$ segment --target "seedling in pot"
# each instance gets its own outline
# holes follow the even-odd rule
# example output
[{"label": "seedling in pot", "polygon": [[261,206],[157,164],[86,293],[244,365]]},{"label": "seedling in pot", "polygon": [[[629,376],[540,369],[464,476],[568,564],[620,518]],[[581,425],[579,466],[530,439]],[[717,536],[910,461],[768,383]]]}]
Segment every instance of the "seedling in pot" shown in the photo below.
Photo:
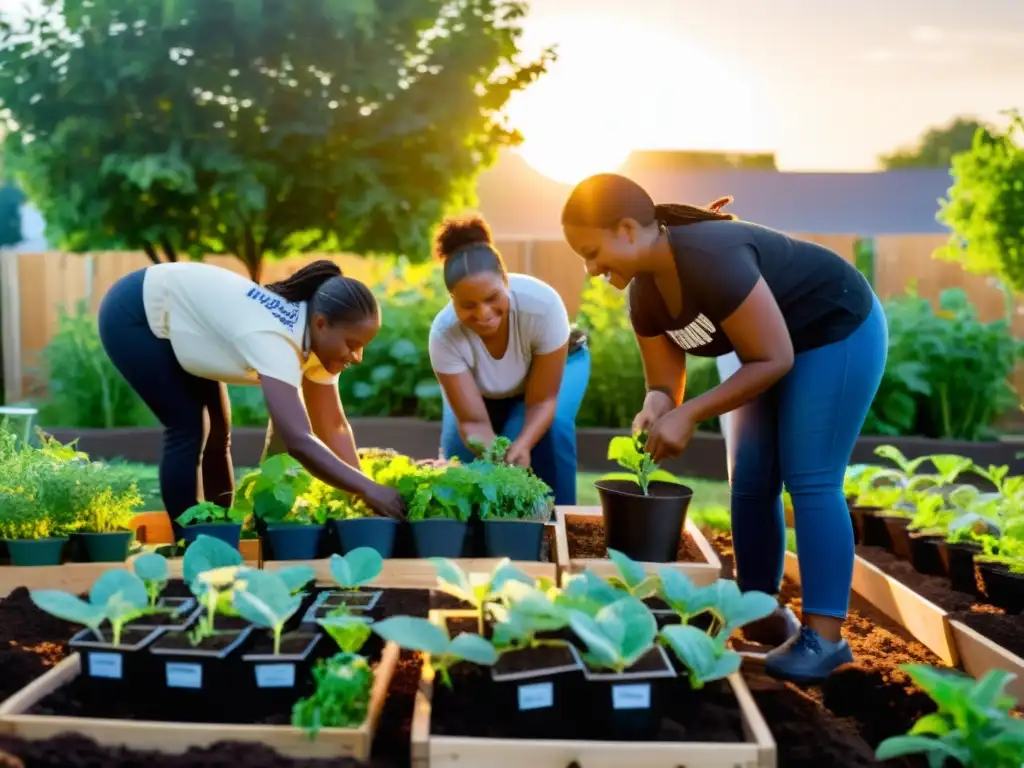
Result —
[{"label": "seedling in pot", "polygon": [[452,639],[446,629],[424,618],[401,616],[395,616],[373,624],[373,631],[386,641],[394,642],[402,649],[424,652],[430,655],[430,664],[445,686],[451,688],[452,684],[449,670],[454,664],[464,661],[483,666],[492,666],[498,661],[499,653],[493,644],[478,634],[462,633]]},{"label": "seedling in pot", "polygon": [[323,618],[317,619],[316,623],[334,640],[340,651],[348,653],[358,653],[372,634],[372,620],[365,616],[352,614],[345,605],[340,605]]},{"label": "seedling in pot", "polygon": [[358,547],[344,555],[332,554],[329,563],[332,578],[341,589],[324,591],[319,594],[304,616],[303,623],[311,623],[329,613],[330,609],[342,605],[353,611],[361,612],[370,611],[375,607],[384,591],[380,590],[363,591],[359,588],[371,583],[379,576],[383,568],[384,560],[376,550],[370,547]]},{"label": "seedling in pot", "polygon": [[647,574],[643,566],[618,550],[608,548],[608,556],[618,572],[608,579],[609,584],[640,600],[644,600],[654,596],[658,593],[660,583],[657,574]]},{"label": "seedling in pot", "polygon": [[509,581],[518,581],[532,586],[535,580],[510,562],[508,558],[503,559],[490,574],[475,572],[467,575],[454,561],[443,558],[430,558],[437,571],[438,589],[470,605],[477,613],[478,634],[483,635],[490,605],[500,598],[503,587]]},{"label": "seedling in pot", "polygon": [[233,605],[241,616],[255,625],[269,629],[273,635],[273,655],[280,654],[281,635],[286,623],[301,605],[302,600],[301,596],[293,595],[286,584],[280,576],[272,572],[253,569],[248,569],[236,576],[237,580],[233,592]]},{"label": "seedling in pot", "polygon": [[360,726],[366,720],[374,678],[374,673],[367,659],[354,653],[341,652],[328,659],[319,661],[313,671],[316,687],[313,694],[296,702],[292,710],[292,725],[305,731],[311,740],[315,738],[321,728],[348,728]]},{"label": "seedling in pot", "polygon": [[640,487],[644,496],[648,495],[649,487],[652,482],[662,482],[681,484],[675,476],[664,470],[660,469],[649,453],[645,449],[647,435],[645,431],[630,437],[623,436],[612,438],[609,444],[607,457],[629,471],[625,473],[609,473],[602,476],[600,480],[622,480],[634,482]]},{"label": "seedling in pot", "polygon": [[170,576],[167,560],[161,555],[154,553],[146,553],[136,557],[132,564],[132,568],[136,576],[140,578],[145,586],[151,611],[129,623],[133,627],[184,627],[194,618],[191,613],[197,604],[194,597],[161,597],[161,593],[168,583]]},{"label": "seedling in pot", "polygon": [[161,555],[153,553],[147,553],[141,555],[134,560],[132,566],[134,574],[143,582],[148,598],[148,603],[151,608],[155,608],[161,593],[166,586],[170,578],[168,564],[166,558]]},{"label": "seedling in pot", "polygon": [[184,526],[224,524],[242,524],[246,514],[237,508],[226,509],[212,502],[201,502],[189,508],[175,519],[178,524]]}]

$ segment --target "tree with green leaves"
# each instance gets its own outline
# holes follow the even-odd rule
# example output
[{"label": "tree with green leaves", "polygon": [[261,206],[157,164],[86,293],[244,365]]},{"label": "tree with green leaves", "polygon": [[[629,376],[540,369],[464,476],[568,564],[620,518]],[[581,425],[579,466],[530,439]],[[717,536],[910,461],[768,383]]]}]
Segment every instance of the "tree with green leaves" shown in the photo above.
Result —
[{"label": "tree with green leaves", "polygon": [[936,256],[944,260],[959,262],[967,272],[997,277],[1005,287],[1017,293],[1024,291],[1024,149],[1021,144],[1024,134],[1024,116],[1018,110],[1008,111],[1009,123],[1005,130],[995,131],[988,136],[978,130],[971,149],[953,158],[952,171],[954,182],[941,206],[937,219],[952,230],[952,236],[947,246],[937,251]]},{"label": "tree with green leaves", "polygon": [[992,126],[973,118],[958,116],[945,125],[931,128],[925,131],[914,146],[902,148],[888,155],[883,155],[879,159],[885,170],[898,170],[920,168],[948,168],[956,154],[970,150],[979,131],[983,132],[986,138],[992,138]]},{"label": "tree with green leaves", "polygon": [[6,121],[8,158],[47,220],[51,240],[67,250],[141,249],[155,262],[216,253],[236,254],[258,280],[263,257],[316,250],[426,255],[430,228],[450,209],[474,204],[476,175],[519,137],[499,116],[508,98],[544,72],[553,52],[524,63],[518,45],[527,4],[506,0],[42,0],[26,22],[0,21],[0,101]]},{"label": "tree with green leaves", "polygon": [[21,214],[21,208],[25,201],[25,196],[21,189],[9,180],[0,185],[0,248],[13,246],[22,242],[23,238]]}]

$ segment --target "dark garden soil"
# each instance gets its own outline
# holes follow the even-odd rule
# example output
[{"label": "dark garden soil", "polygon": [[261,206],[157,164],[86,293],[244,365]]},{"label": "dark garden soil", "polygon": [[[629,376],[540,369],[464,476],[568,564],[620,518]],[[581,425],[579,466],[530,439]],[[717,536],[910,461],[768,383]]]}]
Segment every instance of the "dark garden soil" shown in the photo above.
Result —
[{"label": "dark garden soil", "polygon": [[[903,663],[939,663],[925,648],[907,639],[885,619],[855,601],[845,632],[858,661],[840,671],[823,687],[802,687],[781,683],[756,673],[744,674],[777,742],[780,768],[865,768],[883,765],[873,759],[874,748],[883,738],[905,732],[917,717],[933,709],[930,701],[898,667]],[[66,736],[44,742],[26,742],[0,735],[0,766],[4,767],[3,750],[21,759],[26,768],[130,768],[236,768],[242,764],[251,768],[354,768],[361,764],[349,759],[293,760],[280,757],[268,747],[228,742],[174,757],[157,753],[102,748],[78,736]],[[31,603],[26,590],[17,590],[0,603],[0,698],[6,697],[32,680],[66,655],[66,643],[77,627],[45,615]],[[368,768],[408,768],[412,709],[421,670],[421,657],[418,653],[403,652],[383,711]],[[698,733],[703,741],[713,734],[737,734],[738,716],[726,693],[718,686],[707,692],[707,705],[696,709],[698,720],[683,716],[681,702],[675,702],[658,738],[680,740]],[[398,614],[425,616],[429,608],[457,607],[456,600],[423,590],[386,590],[373,613],[375,617]],[[463,695],[444,707],[466,702],[464,719],[455,713],[434,719],[435,732],[453,728],[462,732],[482,728],[480,698]],[[463,665],[452,670],[456,690],[464,692],[469,685],[492,685],[487,672]],[[731,567],[731,542],[728,536],[716,535],[713,542],[727,566]],[[799,611],[798,589],[787,583],[783,596]],[[916,768],[924,763],[892,761],[885,768]],[[599,522],[596,528],[603,555],[603,535]]]},{"label": "dark garden soil", "polygon": [[1014,654],[1024,657],[1024,615],[1008,615],[1003,609],[984,602],[984,599],[953,589],[948,579],[944,577],[922,575],[908,562],[879,547],[869,547],[859,546],[856,553],[892,577],[949,613],[951,619],[958,620]]},{"label": "dark garden soil", "polygon": [[[571,515],[566,517],[566,530],[570,559],[602,559],[607,558],[607,549],[605,544],[603,519]],[[683,562],[706,562],[696,544],[685,530],[680,538],[676,561]]]}]

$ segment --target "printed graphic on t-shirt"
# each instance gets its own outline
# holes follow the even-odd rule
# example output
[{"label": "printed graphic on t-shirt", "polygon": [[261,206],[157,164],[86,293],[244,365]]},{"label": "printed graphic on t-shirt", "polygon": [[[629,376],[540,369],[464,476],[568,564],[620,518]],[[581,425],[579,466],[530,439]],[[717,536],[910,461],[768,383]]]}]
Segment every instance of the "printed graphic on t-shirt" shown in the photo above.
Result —
[{"label": "printed graphic on t-shirt", "polygon": [[250,289],[246,295],[249,299],[258,302],[264,307],[289,331],[294,330],[299,314],[299,304],[286,301],[278,297],[263,291],[255,286]]},{"label": "printed graphic on t-shirt", "polygon": [[715,325],[703,314],[699,314],[695,319],[682,329],[667,331],[667,335],[680,347],[685,350],[689,350],[702,347],[711,343],[717,330]]}]

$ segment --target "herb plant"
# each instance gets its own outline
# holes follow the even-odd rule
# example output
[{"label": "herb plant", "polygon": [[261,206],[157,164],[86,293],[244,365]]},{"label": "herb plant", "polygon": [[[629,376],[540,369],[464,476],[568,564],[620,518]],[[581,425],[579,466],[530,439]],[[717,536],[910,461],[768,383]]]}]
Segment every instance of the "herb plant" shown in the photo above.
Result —
[{"label": "herb plant", "polygon": [[356,654],[341,652],[328,659],[318,661],[312,672],[316,687],[312,695],[296,702],[292,711],[292,725],[305,731],[312,740],[322,728],[342,728],[359,726],[365,721],[374,679],[374,673],[367,659]]},{"label": "herb plant", "polygon": [[666,471],[659,468],[651,456],[645,449],[647,437],[647,432],[641,432],[631,437],[620,436],[610,439],[607,457],[629,471],[625,473],[609,473],[601,477],[602,480],[625,480],[637,483],[646,497],[651,482],[663,482],[679,484],[678,478]]},{"label": "herb plant", "polygon": [[1017,701],[1005,693],[1006,686],[1016,676],[1003,670],[991,670],[979,681],[956,671],[933,668],[925,665],[906,665],[902,667],[911,677],[937,704],[938,710],[919,719],[906,735],[891,737],[877,746],[876,759],[887,760],[915,754],[925,755],[930,766],[943,766],[950,757],[966,768],[1019,768],[1024,762],[1024,722],[1010,715]]},{"label": "herb plant", "polygon": [[123,628],[126,623],[151,612],[147,590],[141,579],[133,574],[122,570],[105,571],[94,583],[86,601],[70,593],[58,590],[31,590],[30,597],[39,608],[59,618],[86,626],[98,635],[102,623],[108,620],[112,629],[112,646],[119,646]]}]

